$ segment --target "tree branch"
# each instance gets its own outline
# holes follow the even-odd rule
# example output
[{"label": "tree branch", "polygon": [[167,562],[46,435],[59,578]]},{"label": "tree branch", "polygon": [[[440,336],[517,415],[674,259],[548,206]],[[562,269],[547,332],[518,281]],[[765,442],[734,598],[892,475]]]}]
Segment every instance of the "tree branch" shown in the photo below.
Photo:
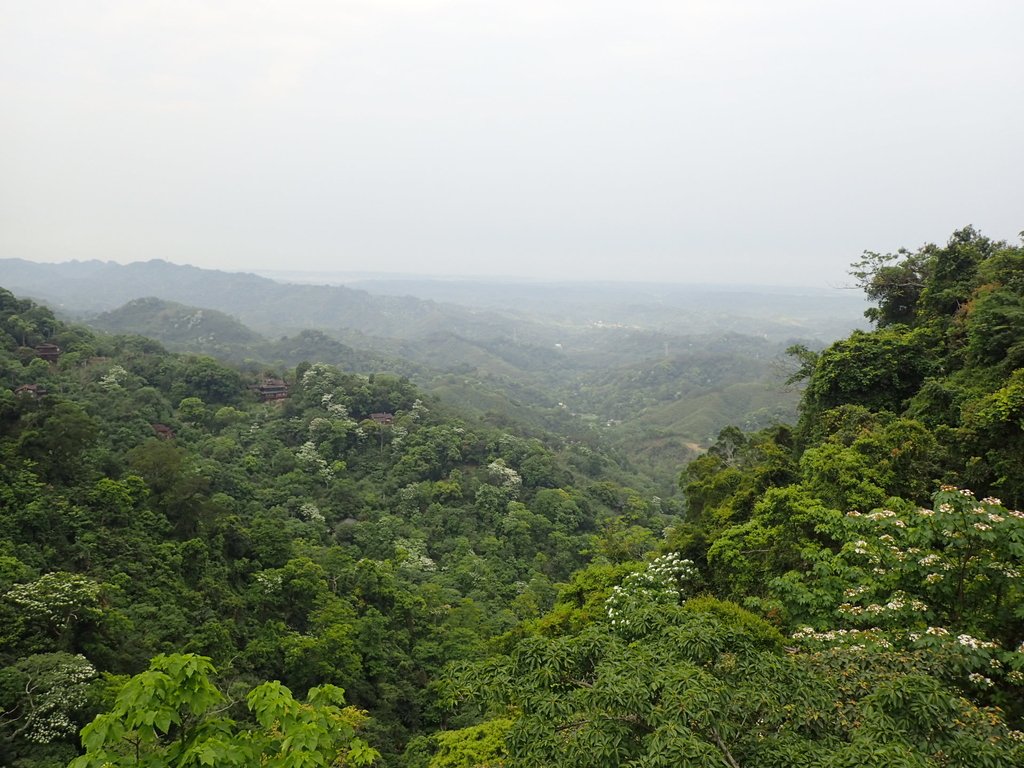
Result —
[{"label": "tree branch", "polygon": [[716,727],[711,727],[710,732],[712,737],[730,768],[741,768],[740,764],[735,759],[721,737]]}]

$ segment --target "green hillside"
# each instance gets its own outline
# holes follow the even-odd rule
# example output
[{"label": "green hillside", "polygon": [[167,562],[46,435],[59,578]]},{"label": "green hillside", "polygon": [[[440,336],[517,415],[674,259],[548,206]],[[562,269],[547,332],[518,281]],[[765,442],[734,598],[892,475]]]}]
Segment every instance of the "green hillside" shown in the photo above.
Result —
[{"label": "green hillside", "polygon": [[115,310],[103,313],[90,320],[90,325],[114,333],[134,333],[156,339],[166,343],[186,345],[200,349],[214,350],[252,343],[260,339],[259,335],[235,319],[217,310],[202,309],[156,298],[151,297],[133,300]]},{"label": "green hillside", "polygon": [[[968,227],[942,245],[863,258],[853,269],[871,299],[872,330],[855,332],[819,351],[793,345],[793,378],[805,381],[795,424],[721,428],[705,453],[661,424],[669,419],[709,429],[720,407],[772,414],[758,387],[736,383],[713,391],[716,342],[707,339],[691,369],[680,361],[629,369],[644,397],[638,419],[602,427],[573,415],[567,403],[521,404],[510,388],[489,393],[479,370],[432,374],[447,403],[394,373],[359,373],[312,359],[275,369],[231,366],[136,336],[104,335],[57,320],[48,309],[0,290],[0,764],[15,766],[376,765],[406,768],[692,766],[1015,768],[1024,763],[1024,581],[1024,248],[990,240]],[[648,469],[680,453],[679,495],[661,493]],[[705,407],[673,415],[669,384],[675,378]],[[628,378],[606,372],[598,402]],[[623,430],[613,450],[602,447],[608,431]]]}]

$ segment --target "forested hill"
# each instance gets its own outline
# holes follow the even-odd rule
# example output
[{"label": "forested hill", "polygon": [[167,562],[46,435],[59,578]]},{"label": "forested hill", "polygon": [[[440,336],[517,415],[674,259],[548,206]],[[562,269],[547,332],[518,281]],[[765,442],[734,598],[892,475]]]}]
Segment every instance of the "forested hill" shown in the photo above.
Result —
[{"label": "forested hill", "polygon": [[[260,403],[242,374],[206,358],[172,355],[140,338],[94,336],[6,293],[0,295],[0,628],[0,763],[27,767],[59,765],[82,751],[74,766],[315,765],[602,767],[631,766],[1017,768],[1024,763],[1024,363],[1024,248],[990,240],[968,227],[943,245],[866,257],[854,269],[872,301],[873,330],[856,332],[821,351],[792,349],[805,385],[798,424],[748,433],[730,427],[681,475],[685,510],[622,487],[614,461],[573,441],[492,430],[447,414],[398,377],[358,376],[313,362],[278,373],[290,388],[279,404]],[[263,396],[280,394],[280,382],[266,381]]]},{"label": "forested hill", "polygon": [[450,670],[445,691],[465,719],[463,731],[436,736],[442,750],[431,766],[482,764],[478,743],[487,738],[490,757],[506,756],[509,765],[892,766],[1015,766],[1024,764],[1024,399],[1024,248],[991,241],[968,227],[942,245],[884,255],[869,253],[853,269],[876,304],[868,313],[876,329],[855,333],[819,353],[793,348],[805,386],[799,424],[747,434],[731,427],[682,474],[686,521],[668,528],[652,553],[626,577],[596,562],[575,574],[550,615],[521,629],[521,638],[484,664],[459,664]]},{"label": "forested hill", "polygon": [[407,373],[416,369],[415,364],[362,349],[356,349],[321,331],[307,329],[290,336],[275,335],[273,339],[265,338],[234,318],[221,312],[151,297],[132,300],[119,308],[89,318],[89,326],[109,333],[145,336],[159,341],[172,350],[210,355],[218,359],[252,367],[266,361],[272,364],[293,366],[304,360],[316,360],[342,366],[345,370],[363,373],[386,371]]},{"label": "forested hill", "polygon": [[557,584],[594,555],[633,560],[652,546],[655,532],[677,517],[678,511],[620,484],[621,473],[609,458],[580,443],[484,427],[445,411],[401,378],[383,374],[362,376],[308,361],[294,369],[244,374],[204,356],[171,354],[144,337],[104,336],[56,320],[50,311],[3,290],[0,295],[0,712],[0,765],[53,765],[74,756],[78,727],[110,703],[120,675],[140,672],[155,655],[181,650],[210,656],[230,696],[263,680],[281,680],[299,695],[324,682],[344,687],[347,701],[374,713],[365,731],[390,762],[413,735],[435,729],[444,717],[428,688],[448,661],[482,658],[490,640],[552,607]]},{"label": "forested hill", "polygon": [[[442,285],[420,282],[372,283],[376,291],[388,287],[392,295],[375,295],[341,286],[285,284],[252,275],[214,271],[156,261],[122,265],[99,261],[41,264],[0,259],[0,274],[14,292],[45,299],[67,316],[79,317],[97,329],[155,337],[176,351],[197,352],[241,364],[253,361],[292,366],[304,359],[327,362],[355,372],[389,371],[412,377],[421,388],[462,409],[473,407],[493,423],[516,422],[578,436],[596,432],[653,480],[661,495],[672,495],[677,472],[728,423],[752,428],[794,419],[798,394],[782,386],[777,366],[786,346],[800,341],[816,348],[855,327],[864,303],[851,291],[815,291],[804,289],[730,289],[672,285],[535,284],[452,281]],[[466,303],[462,306],[403,295],[405,290]]]},{"label": "forested hill", "polygon": [[504,329],[505,323],[492,314],[405,297],[372,296],[364,291],[338,286],[285,284],[251,274],[208,270],[156,260],[121,265],[112,262],[90,261],[43,265],[18,259],[0,259],[0,273],[7,289],[74,311],[101,312],[112,310],[132,300],[151,297],[219,311],[233,316],[258,331],[270,334],[293,333],[309,328],[334,329],[344,328],[382,337],[413,338],[441,330],[467,335],[492,334],[496,324]]}]

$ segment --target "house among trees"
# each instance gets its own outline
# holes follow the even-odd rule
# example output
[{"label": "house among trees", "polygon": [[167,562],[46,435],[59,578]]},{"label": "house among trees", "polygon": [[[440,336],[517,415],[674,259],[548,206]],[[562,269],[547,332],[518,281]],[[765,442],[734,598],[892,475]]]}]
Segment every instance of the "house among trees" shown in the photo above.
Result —
[{"label": "house among trees", "polygon": [[371,413],[369,418],[381,426],[389,426],[393,424],[395,414],[386,412],[380,412],[378,413]]},{"label": "house among trees", "polygon": [[40,358],[50,363],[54,363],[58,361],[62,351],[56,344],[50,343],[42,343],[33,348]]},{"label": "house among trees", "polygon": [[175,433],[171,427],[161,423],[154,423],[150,425],[159,439],[168,440],[174,439]]},{"label": "house among trees", "polygon": [[268,378],[263,380],[260,384],[254,386],[253,390],[257,395],[261,402],[267,402],[283,400],[288,397],[288,385],[281,379]]},{"label": "house among trees", "polygon": [[48,392],[44,386],[37,384],[25,384],[14,389],[14,395],[36,398],[44,397]]}]

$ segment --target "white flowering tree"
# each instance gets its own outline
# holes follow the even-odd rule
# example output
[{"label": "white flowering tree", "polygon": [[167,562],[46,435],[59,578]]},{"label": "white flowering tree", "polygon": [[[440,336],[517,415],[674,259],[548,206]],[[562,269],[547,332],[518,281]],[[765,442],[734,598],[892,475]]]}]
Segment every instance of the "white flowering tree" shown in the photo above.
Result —
[{"label": "white flowering tree", "polygon": [[0,737],[12,743],[22,740],[36,744],[48,744],[73,737],[81,726],[80,714],[87,704],[89,684],[97,676],[94,667],[81,655],[56,652],[28,656],[7,667],[0,670]]},{"label": "white flowering tree", "polygon": [[641,570],[627,575],[620,585],[614,586],[605,603],[606,614],[611,624],[625,630],[632,625],[643,608],[654,605],[680,605],[691,592],[699,575],[694,563],[673,552],[658,557],[649,563]]},{"label": "white flowering tree", "polygon": [[31,582],[13,585],[4,596],[5,600],[15,607],[17,617],[25,630],[36,630],[56,641],[61,648],[67,650],[71,645],[76,627],[84,622],[97,620],[102,614],[99,601],[102,585],[83,575],[57,571],[46,574]]},{"label": "white flowering tree", "polygon": [[[962,626],[998,636],[1019,616],[1024,595],[1021,578],[1024,567],[1024,512],[1006,509],[997,498],[977,500],[970,491],[946,486],[934,496],[933,508],[880,509],[864,514],[852,510],[846,517],[848,529],[856,538],[844,546],[843,556],[854,568],[858,593],[840,605],[840,611],[853,616],[869,616],[907,608],[924,620],[945,625]],[[895,601],[897,608],[879,608]]]},{"label": "white flowering tree", "polygon": [[[493,724],[502,723],[503,738],[492,739],[489,752],[476,764],[505,764],[531,768],[673,768],[677,766],[716,768],[815,766],[822,768],[976,768],[1015,768],[1024,762],[1024,735],[1010,727],[1000,711],[976,705],[906,653],[886,653],[865,647],[859,652],[807,638],[794,647],[769,624],[731,603],[697,596],[680,605],[652,602],[637,606],[625,631],[604,621],[527,635],[503,658],[453,668],[441,689],[446,704],[480,707]],[[467,728],[461,738],[477,736]]]},{"label": "white flowering tree", "polygon": [[522,486],[522,478],[516,470],[508,466],[503,458],[498,458],[488,464],[487,468],[489,478],[494,484],[507,492],[511,498],[517,498]]},{"label": "white flowering tree", "polygon": [[296,451],[296,459],[299,464],[308,471],[316,475],[325,482],[332,480],[334,476],[334,468],[323,458],[319,452],[316,444],[311,439],[302,444]]},{"label": "white flowering tree", "polygon": [[934,497],[930,509],[895,503],[867,513],[851,510],[831,533],[843,542],[838,553],[821,552],[809,572],[791,572],[771,582],[771,590],[788,616],[807,625],[794,634],[794,640],[815,649],[842,648],[871,664],[872,653],[902,653],[979,701],[996,704],[1024,716],[1024,630],[1024,512],[1007,509],[996,497],[979,500],[968,490],[945,486]]}]

